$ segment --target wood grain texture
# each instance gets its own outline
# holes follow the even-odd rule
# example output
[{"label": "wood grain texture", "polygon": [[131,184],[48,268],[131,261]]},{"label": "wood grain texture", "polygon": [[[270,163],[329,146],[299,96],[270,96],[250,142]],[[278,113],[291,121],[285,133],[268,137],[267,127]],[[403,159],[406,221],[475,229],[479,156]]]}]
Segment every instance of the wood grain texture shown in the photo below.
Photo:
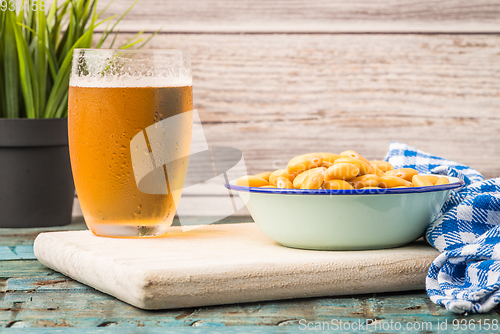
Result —
[{"label": "wood grain texture", "polygon": [[[143,29],[155,31],[161,27],[164,32],[200,32],[204,33],[219,32],[229,33],[248,32],[303,32],[399,32],[500,32],[500,2],[492,0],[476,0],[472,2],[465,0],[426,0],[422,1],[410,0],[357,0],[351,1],[331,0],[236,0],[142,0],[130,12],[119,27],[123,31],[139,31]],[[108,11],[108,15],[122,14],[135,0],[122,0],[113,2]],[[100,8],[106,5],[107,1],[99,1]]]},{"label": "wood grain texture", "polygon": [[254,223],[205,226],[194,231],[184,232],[179,228],[172,228],[163,238],[147,239],[126,239],[97,237],[89,231],[60,232],[39,234],[34,243],[34,253],[41,263],[70,277],[142,309],[168,309],[294,298],[414,290],[423,288],[428,268],[438,252],[422,240],[399,248],[352,252],[347,251],[335,252],[306,251],[282,246],[263,235]]},{"label": "wood grain texture", "polygon": [[0,259],[5,260],[16,260],[29,259],[33,259],[37,258],[34,255],[32,246],[19,245],[17,246],[0,246]]},{"label": "wood grain texture", "polygon": [[[71,224],[63,226],[46,227],[30,228],[0,228],[0,247],[4,246],[9,247],[27,246],[31,246],[34,240],[40,233],[45,232],[65,231],[72,230],[82,230],[87,229],[84,222],[83,217],[73,217]],[[0,254],[0,260],[3,260],[2,256]]]},{"label": "wood grain texture", "polygon": [[[274,334],[282,326],[286,326],[282,333],[300,329],[300,320],[304,319],[308,322],[329,322],[333,319],[345,322],[366,324],[375,321],[386,323],[399,321],[404,324],[410,322],[427,322],[433,325],[426,333],[439,332],[436,328],[438,322],[448,321],[449,329],[453,320],[462,318],[432,304],[424,292],[417,291],[396,293],[370,294],[354,296],[319,298],[307,298],[284,301],[274,301],[220,306],[154,311],[146,311],[135,308],[112,297],[52,272],[53,276],[43,276],[35,272],[31,278],[23,280],[12,277],[7,282],[9,289],[0,295],[0,328],[30,328],[35,334],[38,327],[57,327],[63,333],[72,333],[71,326],[93,333],[96,328],[103,327],[140,330],[145,328],[147,333],[156,329],[169,330],[174,334],[185,328],[204,326],[213,331],[221,332],[218,326],[270,326]],[[500,319],[499,315],[493,311],[487,314],[470,315],[466,318],[473,321]],[[25,262],[22,265],[37,267],[37,261]],[[15,261],[7,261],[13,268],[21,265]],[[397,331],[380,330],[374,332],[397,333]],[[251,332],[252,327],[247,327],[248,331],[240,331],[244,333]],[[267,329],[260,328],[261,332]]]},{"label": "wood grain texture", "polygon": [[[290,333],[301,332],[299,320],[304,319],[308,322],[328,322],[334,319],[352,323],[359,321],[364,324],[375,322],[381,324],[399,321],[404,325],[410,322],[429,322],[434,327],[426,329],[428,333],[437,333],[437,322],[447,321],[449,330],[453,320],[465,318],[449,312],[431,302],[423,291],[417,291],[320,298],[310,298],[219,306],[156,311],[146,311],[135,308],[112,297],[81,284],[49,269],[36,260],[20,260],[4,261],[0,260],[0,330],[7,327],[11,333],[52,333],[56,330],[65,334],[81,333],[84,327],[85,333],[127,333],[131,331],[145,333],[182,333],[195,327],[206,326],[207,331],[225,333],[256,333],[269,332]],[[0,244],[28,245],[33,243],[33,229],[17,229],[17,243],[10,243],[13,229],[0,229]],[[487,314],[469,315],[466,319],[474,321],[477,325],[480,319],[500,320],[500,309]],[[393,333],[401,333],[401,330],[374,330],[374,332]],[[469,333],[471,331],[459,329],[453,333]],[[39,230],[53,231],[47,227]],[[267,327],[251,327],[255,325],[263,325]]]},{"label": "wood grain texture", "polygon": [[[175,48],[188,49],[192,54],[195,106],[199,111],[209,143],[215,146],[231,146],[242,149],[249,173],[282,168],[291,157],[305,152],[320,151],[340,152],[346,149],[354,149],[370,159],[383,159],[391,140],[401,141],[433,154],[472,166],[488,177],[500,177],[499,153],[500,130],[500,36],[481,35],[225,35],[157,35],[147,48]],[[131,36],[123,33],[119,38],[123,40]]]}]

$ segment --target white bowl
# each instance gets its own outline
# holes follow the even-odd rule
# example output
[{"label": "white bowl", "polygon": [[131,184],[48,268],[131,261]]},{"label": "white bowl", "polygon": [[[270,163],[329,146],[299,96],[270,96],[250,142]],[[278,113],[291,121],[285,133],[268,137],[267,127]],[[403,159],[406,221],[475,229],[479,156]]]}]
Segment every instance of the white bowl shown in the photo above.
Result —
[{"label": "white bowl", "polygon": [[257,225],[266,236],[285,246],[296,248],[322,250],[360,250],[390,248],[404,245],[421,237],[430,223],[436,216],[452,190],[463,186],[464,182],[458,178],[448,177],[450,184],[436,186],[386,189],[336,190],[309,190],[265,188],[257,188],[237,186],[235,179],[225,186],[236,191],[243,200]]}]

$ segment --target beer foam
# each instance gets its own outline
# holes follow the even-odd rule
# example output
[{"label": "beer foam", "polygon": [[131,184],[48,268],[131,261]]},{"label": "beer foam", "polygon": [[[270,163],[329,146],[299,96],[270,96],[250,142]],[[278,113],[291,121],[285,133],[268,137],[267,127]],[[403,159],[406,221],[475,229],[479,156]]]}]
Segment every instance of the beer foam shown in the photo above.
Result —
[{"label": "beer foam", "polygon": [[70,86],[77,87],[108,88],[120,88],[155,87],[177,87],[192,86],[192,78],[189,76],[179,76],[153,77],[145,76],[141,77],[127,76],[116,76],[100,77],[84,76],[82,77],[72,76],[70,80]]}]

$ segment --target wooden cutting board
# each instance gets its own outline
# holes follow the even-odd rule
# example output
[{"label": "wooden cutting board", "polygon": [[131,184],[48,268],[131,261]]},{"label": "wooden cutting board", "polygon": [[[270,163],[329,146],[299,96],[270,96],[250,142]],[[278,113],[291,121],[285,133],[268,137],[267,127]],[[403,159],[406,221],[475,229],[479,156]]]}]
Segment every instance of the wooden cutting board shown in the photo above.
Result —
[{"label": "wooden cutting board", "polygon": [[238,224],[205,226],[188,232],[181,232],[180,228],[172,228],[165,237],[149,239],[121,239],[97,237],[89,231],[52,232],[40,234],[35,240],[34,251],[36,256],[43,264],[72,278],[140,308],[147,309],[164,309],[294,298],[341,295],[423,289],[428,266],[439,253],[422,240],[401,248],[367,251],[310,251],[283,247],[262,234],[254,223]]}]

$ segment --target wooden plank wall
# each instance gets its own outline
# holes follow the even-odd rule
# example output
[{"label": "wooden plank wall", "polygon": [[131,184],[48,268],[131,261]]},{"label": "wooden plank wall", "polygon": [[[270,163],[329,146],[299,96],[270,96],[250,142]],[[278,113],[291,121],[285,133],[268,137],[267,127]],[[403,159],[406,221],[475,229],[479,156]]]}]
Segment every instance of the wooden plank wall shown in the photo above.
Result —
[{"label": "wooden plank wall", "polygon": [[[207,138],[212,145],[228,145],[242,149],[250,174],[280,168],[293,156],[307,152],[322,151],[339,152],[346,149],[354,149],[370,159],[382,159],[391,140],[401,141],[426,151],[473,166],[487,177],[500,177],[500,2],[488,0],[425,0],[421,1],[409,0],[274,0],[140,0],[120,26],[119,41],[124,41],[140,30],[146,30],[146,35],[162,27],[161,33],[148,44],[146,48],[177,48],[190,50],[192,56],[195,107],[199,110]],[[121,13],[134,1],[122,0],[113,3],[108,10],[108,15]]]}]

